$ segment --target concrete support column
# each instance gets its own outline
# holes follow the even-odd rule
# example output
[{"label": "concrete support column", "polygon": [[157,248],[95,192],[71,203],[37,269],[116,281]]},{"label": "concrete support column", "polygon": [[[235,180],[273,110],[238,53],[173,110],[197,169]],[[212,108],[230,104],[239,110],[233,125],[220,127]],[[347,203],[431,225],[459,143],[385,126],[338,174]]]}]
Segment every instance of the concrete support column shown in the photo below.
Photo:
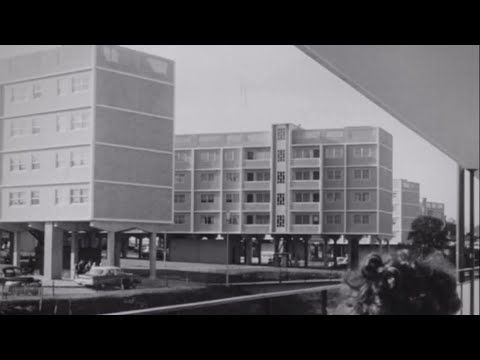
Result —
[{"label": "concrete support column", "polygon": [[117,241],[117,233],[110,231],[107,235],[107,265],[110,266],[120,266],[120,247]]},{"label": "concrete support column", "polygon": [[327,267],[328,267],[328,248],[328,243],[329,239],[325,238],[324,237],[323,254],[323,258],[324,266]]},{"label": "concrete support column", "polygon": [[78,262],[78,250],[79,246],[77,237],[77,233],[74,231],[72,231],[71,237],[71,241],[70,262],[70,269],[71,279],[74,279],[76,276],[76,265]]},{"label": "concrete support column", "polygon": [[52,222],[45,223],[44,242],[44,277],[49,280],[60,279],[62,278],[63,266],[63,239],[64,235],[63,230],[56,228]]},{"label": "concrete support column", "polygon": [[20,244],[21,232],[17,231],[13,233],[13,239],[12,243],[13,247],[12,256],[12,262],[13,266],[20,266]]},{"label": "concrete support column", "polygon": [[142,257],[142,252],[143,240],[143,236],[141,236],[140,238],[139,236],[138,243],[138,258],[141,259]]},{"label": "concrete support column", "polygon": [[390,254],[390,239],[387,238],[385,239],[386,243],[387,247],[386,245],[386,250],[387,254]]},{"label": "concrete support column", "polygon": [[258,254],[259,258],[258,263],[260,266],[262,263],[262,238],[259,238],[258,241],[257,245],[258,247]]},{"label": "concrete support column", "polygon": [[304,239],[304,267],[307,268],[308,268],[309,264],[309,257],[310,253],[309,244],[309,238],[305,236],[303,239]]},{"label": "concrete support column", "polygon": [[156,233],[152,233],[150,237],[149,246],[149,259],[150,279],[154,280],[155,278],[156,280],[156,271],[157,251],[157,235]]},{"label": "concrete support column", "polygon": [[245,241],[245,264],[247,265],[251,265],[252,263],[252,244],[253,238],[246,238]]},{"label": "concrete support column", "polygon": [[350,236],[347,238],[349,245],[349,266],[351,270],[357,270],[359,265],[359,243],[362,237],[360,236]]}]

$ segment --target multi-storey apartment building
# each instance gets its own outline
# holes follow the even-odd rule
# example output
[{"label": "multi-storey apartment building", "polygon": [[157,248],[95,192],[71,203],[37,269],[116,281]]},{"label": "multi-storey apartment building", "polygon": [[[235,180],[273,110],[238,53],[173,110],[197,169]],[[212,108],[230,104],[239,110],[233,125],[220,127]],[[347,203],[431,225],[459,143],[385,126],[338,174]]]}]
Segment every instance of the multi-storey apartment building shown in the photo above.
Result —
[{"label": "multi-storey apartment building", "polygon": [[[170,230],[172,260],[224,262],[225,251],[222,243],[214,240],[218,234],[229,234],[233,239],[228,261],[238,261],[239,252],[238,241],[243,237],[245,241],[263,239],[266,234],[292,242],[291,248],[302,248],[296,244],[302,240],[306,250],[310,235],[319,234],[324,238],[338,240],[342,235],[346,236],[354,249],[358,246],[359,238],[365,235],[383,238],[392,236],[392,136],[380,128],[368,127],[355,127],[327,130],[306,130],[291,124],[273,125],[271,132],[188,135],[176,135],[176,146],[174,224]],[[297,254],[307,260],[308,253],[301,251]]]},{"label": "multi-storey apartment building", "polygon": [[68,45],[46,51],[0,60],[0,170],[0,229],[10,231],[14,234],[15,251],[14,262],[18,260],[19,241],[27,234],[36,230],[44,248],[44,275],[48,278],[59,278],[62,272],[62,240],[66,233],[72,238],[72,260],[75,256],[75,237],[77,231],[108,230],[108,263],[119,264],[119,253],[115,235],[127,229],[138,228],[154,233],[160,224],[172,224],[173,208],[174,63],[170,60],[116,46],[98,45],[84,46]]},{"label": "multi-storey apartment building", "polygon": [[445,207],[444,203],[434,202],[427,201],[427,198],[423,198],[421,202],[421,211],[422,215],[426,216],[430,216],[438,218],[444,222],[446,222]]},{"label": "multi-storey apartment building", "polygon": [[420,198],[420,184],[402,179],[393,179],[393,234],[394,236],[391,242],[392,245],[404,244],[407,243],[408,235],[411,230],[411,224],[417,217],[421,215]]}]

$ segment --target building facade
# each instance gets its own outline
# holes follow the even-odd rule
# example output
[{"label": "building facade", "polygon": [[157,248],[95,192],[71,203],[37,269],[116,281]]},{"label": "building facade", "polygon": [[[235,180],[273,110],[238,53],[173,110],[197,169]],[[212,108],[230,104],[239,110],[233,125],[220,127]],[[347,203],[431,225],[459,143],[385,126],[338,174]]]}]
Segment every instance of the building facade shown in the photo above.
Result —
[{"label": "building facade", "polygon": [[[176,135],[174,225],[169,229],[170,237],[180,240],[172,241],[172,258],[188,259],[189,248],[195,248],[195,253],[201,252],[201,247],[208,248],[208,242],[198,241],[212,238],[219,234],[229,234],[237,237],[261,239],[267,234],[275,238],[299,240],[306,244],[312,235],[320,235],[326,239],[338,240],[342,235],[351,238],[353,243],[358,243],[358,237],[388,238],[392,237],[392,136],[380,128],[370,127],[355,127],[327,130],[306,130],[291,124],[274,124],[270,132],[190,135]],[[190,243],[175,252],[174,243],[181,244],[180,238]],[[208,261],[222,262],[224,257],[217,258],[213,256]],[[198,257],[192,253],[193,261],[199,261]],[[211,245],[217,249],[221,245]]]},{"label": "building facade", "polygon": [[435,217],[441,220],[445,223],[446,222],[445,207],[444,203],[434,202],[427,201],[427,198],[423,198],[421,202],[421,211],[422,215]]},{"label": "building facade", "polygon": [[405,244],[408,240],[408,235],[411,230],[411,224],[417,217],[421,215],[420,196],[420,184],[403,179],[393,179],[393,234],[394,236],[391,242],[392,245]]},{"label": "building facade", "polygon": [[[10,231],[19,239],[34,230],[39,231],[44,239],[45,276],[57,279],[60,275],[62,266],[59,254],[63,251],[60,238],[78,231],[105,230],[111,235],[136,226],[153,230],[152,226],[173,223],[173,213],[174,63],[170,60],[112,45],[66,45],[51,50],[0,60],[0,161],[1,165],[0,190],[0,229]],[[115,238],[109,235],[109,263],[118,263]]]}]

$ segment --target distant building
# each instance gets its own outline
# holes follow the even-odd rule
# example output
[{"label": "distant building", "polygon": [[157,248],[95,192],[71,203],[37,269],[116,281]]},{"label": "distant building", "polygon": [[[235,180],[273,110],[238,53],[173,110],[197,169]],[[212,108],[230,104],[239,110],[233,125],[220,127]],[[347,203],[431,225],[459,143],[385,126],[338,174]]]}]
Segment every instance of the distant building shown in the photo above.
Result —
[{"label": "distant building", "polygon": [[[360,236],[392,238],[392,136],[380,128],[370,127],[350,127],[342,129],[306,130],[291,124],[277,124],[268,132],[189,135],[176,135],[176,147],[174,223],[169,232],[172,260],[225,263],[224,243],[214,240],[220,233],[223,237],[227,233],[232,236],[230,262],[238,262],[243,255],[250,262],[250,247],[252,243],[259,247],[266,235],[274,237],[276,251],[282,248],[292,253],[299,259],[308,261],[308,242],[312,235],[319,235],[326,241],[333,239],[338,240],[343,234],[354,246]],[[239,247],[240,240],[247,245],[243,248]]]},{"label": "distant building", "polygon": [[394,236],[390,244],[393,245],[403,244],[407,243],[408,235],[411,230],[411,223],[422,213],[420,203],[420,186],[418,183],[412,182],[402,179],[393,179],[393,234]]},{"label": "distant building", "polygon": [[446,222],[445,207],[444,203],[434,202],[427,201],[427,198],[423,198],[421,202],[421,211],[422,215],[426,216],[430,216],[438,218],[444,222],[445,223]]}]

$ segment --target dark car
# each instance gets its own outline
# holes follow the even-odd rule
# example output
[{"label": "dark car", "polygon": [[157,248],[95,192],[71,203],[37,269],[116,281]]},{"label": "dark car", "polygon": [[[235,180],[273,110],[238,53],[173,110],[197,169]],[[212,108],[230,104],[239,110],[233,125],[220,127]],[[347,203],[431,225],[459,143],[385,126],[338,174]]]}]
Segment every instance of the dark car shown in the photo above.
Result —
[{"label": "dark car", "polygon": [[0,282],[5,292],[9,293],[12,289],[21,287],[25,288],[34,289],[38,289],[41,285],[41,281],[30,276],[26,276],[20,267],[8,265],[0,265]]}]

